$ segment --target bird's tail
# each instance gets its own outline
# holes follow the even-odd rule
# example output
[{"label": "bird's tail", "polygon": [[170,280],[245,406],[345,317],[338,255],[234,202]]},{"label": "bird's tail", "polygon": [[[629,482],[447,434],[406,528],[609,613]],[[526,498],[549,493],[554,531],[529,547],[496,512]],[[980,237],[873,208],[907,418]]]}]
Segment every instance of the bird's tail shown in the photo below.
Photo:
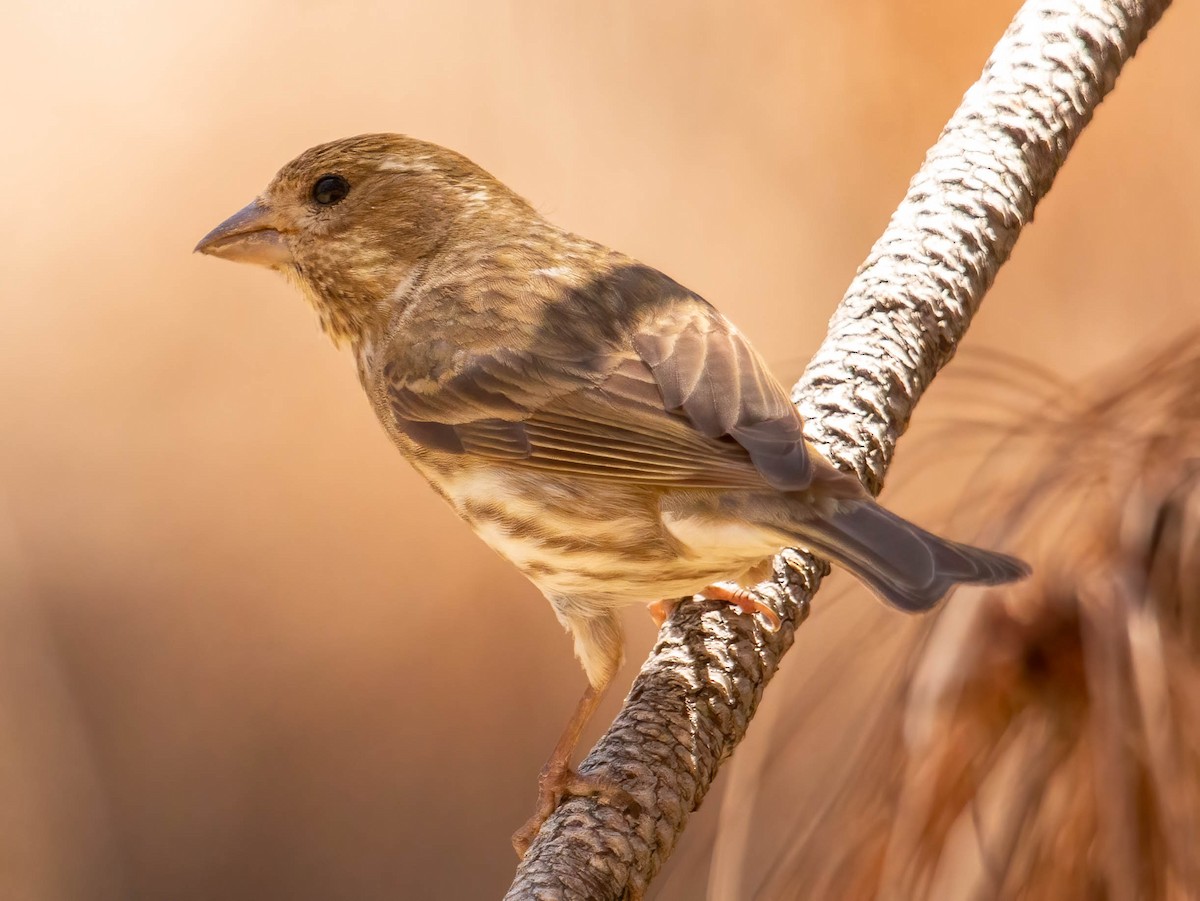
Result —
[{"label": "bird's tail", "polygon": [[957,584],[1001,584],[1019,580],[1030,573],[1028,565],[1016,558],[943,539],[888,511],[870,499],[846,503],[841,510],[825,518],[808,520],[796,528],[794,536],[800,543],[828,557],[860,579],[885,601],[905,611],[921,611],[931,608]]}]

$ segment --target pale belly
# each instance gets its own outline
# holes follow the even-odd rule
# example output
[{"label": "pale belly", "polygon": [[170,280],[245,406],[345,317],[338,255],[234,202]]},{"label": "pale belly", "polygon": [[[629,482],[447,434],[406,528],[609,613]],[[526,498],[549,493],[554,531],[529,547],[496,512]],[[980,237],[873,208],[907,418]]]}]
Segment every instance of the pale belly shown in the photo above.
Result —
[{"label": "pale belly", "polygon": [[495,467],[471,467],[442,480],[440,488],[458,512],[487,544],[515,565],[549,597],[586,602],[597,607],[621,606],[689,595],[718,580],[736,578],[778,548],[776,539],[747,524],[723,523],[675,514],[663,515],[656,495],[639,486],[612,485],[605,482],[561,479]]}]

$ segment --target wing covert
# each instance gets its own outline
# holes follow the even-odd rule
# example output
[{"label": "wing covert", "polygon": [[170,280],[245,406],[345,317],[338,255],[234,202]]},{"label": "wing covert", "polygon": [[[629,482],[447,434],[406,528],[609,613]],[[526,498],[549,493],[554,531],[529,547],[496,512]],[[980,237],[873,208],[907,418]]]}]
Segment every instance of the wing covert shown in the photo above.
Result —
[{"label": "wing covert", "polygon": [[[396,355],[383,370],[388,404],[397,427],[419,446],[447,453],[467,454],[548,471],[669,486],[762,488],[765,483],[781,490],[801,490],[812,481],[812,465],[804,444],[801,421],[784,388],[774,379],[744,336],[706,302],[655,270],[640,265],[616,269],[561,301],[570,316],[547,311],[542,327],[554,333],[532,333],[506,347],[468,354],[455,350],[434,365]],[[605,316],[604,324],[589,327],[588,312]],[[588,294],[598,295],[589,307]]]}]

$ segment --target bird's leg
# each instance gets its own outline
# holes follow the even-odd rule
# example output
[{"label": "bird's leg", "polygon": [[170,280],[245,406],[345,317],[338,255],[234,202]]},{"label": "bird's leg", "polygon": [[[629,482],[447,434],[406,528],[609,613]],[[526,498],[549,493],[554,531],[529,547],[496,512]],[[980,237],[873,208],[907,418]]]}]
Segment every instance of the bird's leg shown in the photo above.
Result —
[{"label": "bird's leg", "polygon": [[774,610],[764,603],[750,590],[731,582],[718,582],[706,587],[700,593],[705,599],[729,603],[748,615],[759,613],[766,619],[772,631],[778,631],[782,625],[780,618]]},{"label": "bird's leg", "polygon": [[625,809],[635,814],[640,813],[640,806],[624,789],[601,777],[580,774],[569,766],[570,757],[578,743],[583,729],[594,713],[604,695],[609,681],[597,688],[589,684],[539,776],[539,790],[536,811],[512,837],[512,843],[519,857],[523,857],[541,827],[566,797],[596,796],[607,804]]}]

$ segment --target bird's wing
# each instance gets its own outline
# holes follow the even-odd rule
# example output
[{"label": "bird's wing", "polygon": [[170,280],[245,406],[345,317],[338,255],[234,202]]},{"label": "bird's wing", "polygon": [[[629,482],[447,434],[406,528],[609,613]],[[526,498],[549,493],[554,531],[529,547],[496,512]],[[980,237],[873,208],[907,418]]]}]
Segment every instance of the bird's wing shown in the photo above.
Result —
[{"label": "bird's wing", "polygon": [[812,480],[812,465],[803,440],[801,419],[785,392],[744,337],[709,304],[653,270],[638,265],[579,291],[620,293],[621,339],[600,344],[562,331],[570,316],[560,322],[553,339],[533,340],[529,349],[499,348],[472,354],[459,353],[434,376],[394,362],[383,368],[388,402],[397,427],[418,445],[444,452],[472,455],[567,474],[670,486],[806,488]]}]

